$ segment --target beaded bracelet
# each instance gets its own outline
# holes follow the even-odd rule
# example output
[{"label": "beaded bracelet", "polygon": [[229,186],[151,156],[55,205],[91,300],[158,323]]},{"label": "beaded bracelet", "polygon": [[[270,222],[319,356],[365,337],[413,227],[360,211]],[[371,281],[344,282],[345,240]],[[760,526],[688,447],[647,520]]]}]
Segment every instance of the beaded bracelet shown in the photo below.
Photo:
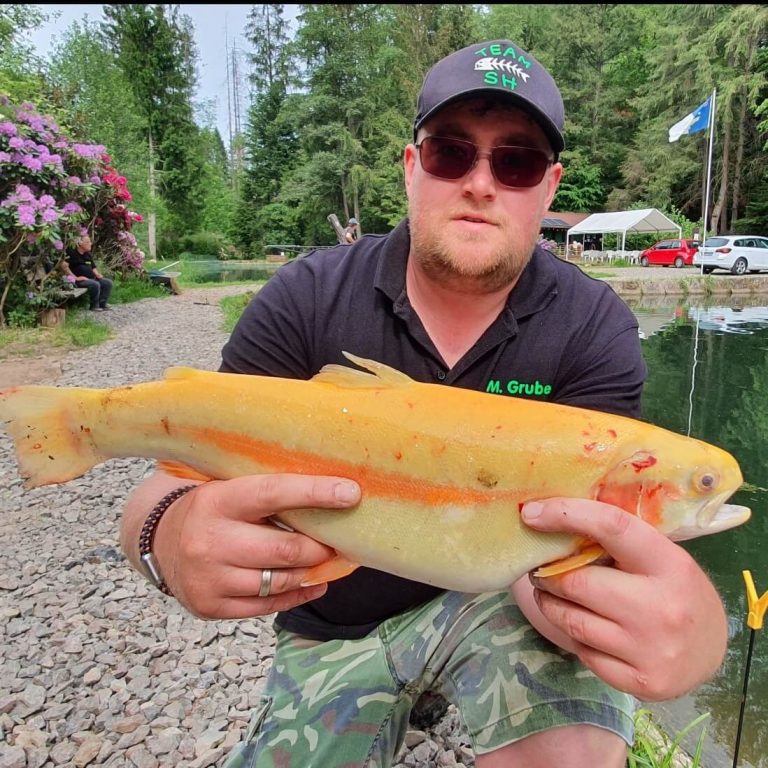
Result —
[{"label": "beaded bracelet", "polygon": [[145,568],[147,578],[163,593],[170,596],[172,593],[163,579],[151,549],[158,523],[163,515],[171,505],[183,495],[197,486],[196,483],[177,488],[166,495],[154,506],[144,523],[139,536],[139,549],[140,559]]}]

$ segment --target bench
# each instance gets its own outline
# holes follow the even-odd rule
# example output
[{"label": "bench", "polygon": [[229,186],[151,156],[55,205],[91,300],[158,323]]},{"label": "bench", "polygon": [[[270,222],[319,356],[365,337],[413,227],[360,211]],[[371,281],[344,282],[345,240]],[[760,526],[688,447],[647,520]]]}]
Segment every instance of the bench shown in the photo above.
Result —
[{"label": "bench", "polygon": [[56,291],[55,295],[60,298],[62,302],[66,302],[72,299],[78,298],[87,292],[87,288],[81,287],[75,287],[68,290],[63,288]]},{"label": "bench", "polygon": [[149,278],[153,284],[161,285],[175,295],[179,295],[181,293],[181,289],[176,279],[181,275],[181,272],[163,272],[157,271],[148,273]]}]

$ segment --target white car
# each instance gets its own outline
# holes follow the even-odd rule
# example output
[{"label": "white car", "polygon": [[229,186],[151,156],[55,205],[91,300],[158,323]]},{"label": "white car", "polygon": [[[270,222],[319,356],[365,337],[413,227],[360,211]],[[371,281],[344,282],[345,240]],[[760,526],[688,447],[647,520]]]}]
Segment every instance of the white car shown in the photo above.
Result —
[{"label": "white car", "polygon": [[702,267],[702,271],[707,274],[716,269],[722,269],[727,270],[736,275],[742,275],[748,272],[757,272],[761,270],[768,270],[768,238],[762,236],[746,235],[722,235],[708,238],[693,257],[693,265]]}]

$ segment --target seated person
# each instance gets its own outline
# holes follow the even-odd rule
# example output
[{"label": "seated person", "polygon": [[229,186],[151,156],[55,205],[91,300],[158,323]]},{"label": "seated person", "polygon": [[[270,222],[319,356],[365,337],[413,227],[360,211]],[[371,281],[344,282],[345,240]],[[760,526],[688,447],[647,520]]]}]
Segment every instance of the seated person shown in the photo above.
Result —
[{"label": "seated person", "polygon": [[349,219],[347,227],[344,230],[344,239],[346,243],[352,243],[356,241],[359,237],[358,220],[353,217]]},{"label": "seated person", "polygon": [[102,311],[111,309],[107,303],[112,289],[112,281],[102,275],[96,267],[91,252],[92,243],[89,235],[82,235],[77,242],[75,248],[68,249],[66,256],[61,265],[65,275],[74,275],[76,286],[85,287],[88,291],[91,311]]}]

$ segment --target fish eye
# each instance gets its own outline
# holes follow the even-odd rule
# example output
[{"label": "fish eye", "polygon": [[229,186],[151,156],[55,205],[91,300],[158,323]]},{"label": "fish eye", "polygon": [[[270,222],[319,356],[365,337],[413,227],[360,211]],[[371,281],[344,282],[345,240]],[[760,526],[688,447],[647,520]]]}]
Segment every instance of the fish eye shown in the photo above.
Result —
[{"label": "fish eye", "polygon": [[718,479],[715,473],[711,471],[703,471],[696,476],[695,480],[695,484],[698,489],[703,492],[708,492],[712,490],[716,487]]}]

